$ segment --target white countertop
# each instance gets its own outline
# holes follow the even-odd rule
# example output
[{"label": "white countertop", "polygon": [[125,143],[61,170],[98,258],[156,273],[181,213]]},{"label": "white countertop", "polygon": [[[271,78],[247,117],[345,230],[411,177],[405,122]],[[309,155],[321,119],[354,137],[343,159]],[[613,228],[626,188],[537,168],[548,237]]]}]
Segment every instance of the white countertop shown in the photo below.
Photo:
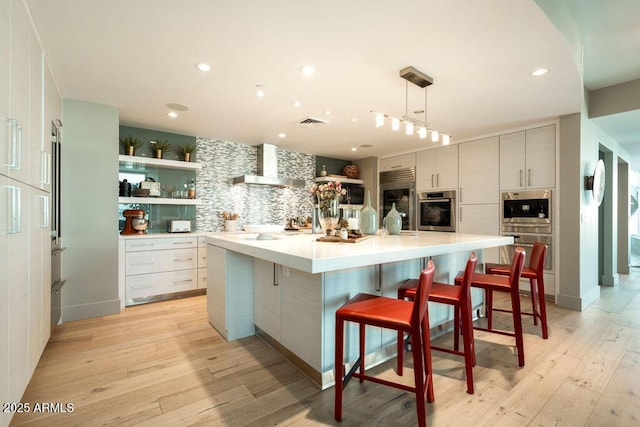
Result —
[{"label": "white countertop", "polygon": [[119,240],[135,239],[158,238],[164,238],[171,237],[175,238],[192,237],[196,237],[208,235],[213,234],[210,232],[197,232],[179,233],[157,232],[153,232],[151,233],[141,234],[123,235],[119,234]]},{"label": "white countertop", "polygon": [[316,242],[320,234],[292,234],[276,235],[277,239],[271,240],[256,240],[257,234],[232,234],[216,233],[206,234],[206,243],[226,249],[293,268],[310,273],[320,273],[394,262],[431,256],[483,249],[513,244],[513,237],[441,232],[406,232],[398,236],[384,235],[373,236],[369,239],[357,243],[335,242]]}]

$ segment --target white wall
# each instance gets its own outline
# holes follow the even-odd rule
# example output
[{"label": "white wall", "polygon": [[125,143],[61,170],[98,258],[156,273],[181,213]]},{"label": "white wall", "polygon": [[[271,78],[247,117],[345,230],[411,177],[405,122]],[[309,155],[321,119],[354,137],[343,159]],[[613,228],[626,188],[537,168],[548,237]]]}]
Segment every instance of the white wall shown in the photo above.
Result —
[{"label": "white wall", "polygon": [[62,205],[61,226],[63,245],[66,249],[62,258],[63,274],[67,281],[62,290],[62,319],[67,321],[118,313],[120,305],[118,297],[118,236],[116,232],[118,223],[118,200],[117,196],[119,115],[117,108],[88,102],[64,99],[63,104],[62,189],[61,199]]}]

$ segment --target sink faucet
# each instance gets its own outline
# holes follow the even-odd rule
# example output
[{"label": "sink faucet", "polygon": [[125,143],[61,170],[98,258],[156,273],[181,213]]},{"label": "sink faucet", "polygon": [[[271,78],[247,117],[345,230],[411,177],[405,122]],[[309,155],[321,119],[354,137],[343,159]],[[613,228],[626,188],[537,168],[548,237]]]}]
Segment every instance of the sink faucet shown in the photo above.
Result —
[{"label": "sink faucet", "polygon": [[316,210],[315,205],[310,201],[312,200],[306,199],[308,200],[303,201],[298,208],[298,214],[300,214],[301,209],[306,205],[310,205],[312,212],[312,233],[317,233],[318,229],[316,226]]}]

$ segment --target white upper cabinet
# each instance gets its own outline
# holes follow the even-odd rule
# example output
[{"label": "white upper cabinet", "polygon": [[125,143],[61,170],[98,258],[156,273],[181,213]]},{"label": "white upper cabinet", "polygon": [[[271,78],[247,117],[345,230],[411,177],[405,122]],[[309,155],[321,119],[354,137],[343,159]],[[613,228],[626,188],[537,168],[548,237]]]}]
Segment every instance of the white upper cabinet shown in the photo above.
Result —
[{"label": "white upper cabinet", "polygon": [[47,167],[48,165],[43,136],[43,54],[37,37],[33,28],[30,33],[30,72],[29,95],[29,127],[28,158],[29,184],[40,189],[44,189],[49,180]]},{"label": "white upper cabinet", "polygon": [[460,191],[458,197],[459,204],[499,203],[499,137],[493,137],[480,140],[459,144],[459,177]]},{"label": "white upper cabinet", "polygon": [[423,191],[444,189],[456,189],[458,186],[458,145],[450,145],[428,150],[421,151],[416,154],[416,183],[417,191]]},{"label": "white upper cabinet", "polygon": [[556,134],[555,125],[541,127],[500,136],[500,190],[512,190],[534,188],[555,188],[555,147]]},{"label": "white upper cabinet", "polygon": [[409,153],[407,154],[391,157],[380,159],[379,164],[379,170],[380,172],[398,169],[403,169],[416,166],[416,160],[415,153]]},{"label": "white upper cabinet", "polygon": [[10,147],[7,174],[11,177],[22,182],[28,182],[28,165],[27,161],[29,141],[29,95],[30,73],[30,42],[32,29],[27,11],[22,1],[15,0],[11,1],[10,43],[10,106],[9,117],[12,121],[9,125],[10,135],[8,135]]}]

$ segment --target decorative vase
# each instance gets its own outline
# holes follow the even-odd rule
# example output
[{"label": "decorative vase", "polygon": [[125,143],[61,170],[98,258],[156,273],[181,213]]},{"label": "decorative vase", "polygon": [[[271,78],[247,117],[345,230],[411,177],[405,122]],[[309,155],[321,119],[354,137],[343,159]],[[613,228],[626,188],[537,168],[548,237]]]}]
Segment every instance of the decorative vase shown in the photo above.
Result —
[{"label": "decorative vase", "polygon": [[161,150],[155,150],[155,157],[158,159],[162,159],[162,155],[163,151]]},{"label": "decorative vase", "polygon": [[230,232],[236,232],[237,230],[237,220],[225,220],[224,225],[225,231]]},{"label": "decorative vase", "polygon": [[338,223],[340,211],[339,206],[341,195],[337,194],[332,198],[324,198],[319,194],[317,195],[318,203],[318,214],[319,222],[326,236],[330,236],[332,230],[336,229]]},{"label": "decorative vase", "polygon": [[190,159],[191,153],[183,153],[184,155],[184,161],[186,162],[190,162]]},{"label": "decorative vase", "polygon": [[320,174],[322,177],[326,177],[327,175],[327,173],[325,165],[323,165]]},{"label": "decorative vase", "polygon": [[395,203],[393,203],[392,208],[384,219],[384,225],[387,231],[391,235],[399,235],[402,228],[402,217],[400,213],[396,210]]},{"label": "decorative vase", "polygon": [[128,146],[127,148],[126,146],[127,153],[128,155],[133,156],[135,153],[135,147],[133,146]]},{"label": "decorative vase", "polygon": [[364,234],[371,235],[376,234],[378,226],[377,214],[376,210],[372,208],[371,203],[370,196],[370,192],[368,189],[365,204],[366,202],[366,206],[362,209],[360,217],[360,226],[361,230]]},{"label": "decorative vase", "polygon": [[346,177],[351,179],[355,179],[359,178],[360,172],[358,168],[355,164],[348,164],[350,165],[346,165],[343,169],[343,173]]}]

